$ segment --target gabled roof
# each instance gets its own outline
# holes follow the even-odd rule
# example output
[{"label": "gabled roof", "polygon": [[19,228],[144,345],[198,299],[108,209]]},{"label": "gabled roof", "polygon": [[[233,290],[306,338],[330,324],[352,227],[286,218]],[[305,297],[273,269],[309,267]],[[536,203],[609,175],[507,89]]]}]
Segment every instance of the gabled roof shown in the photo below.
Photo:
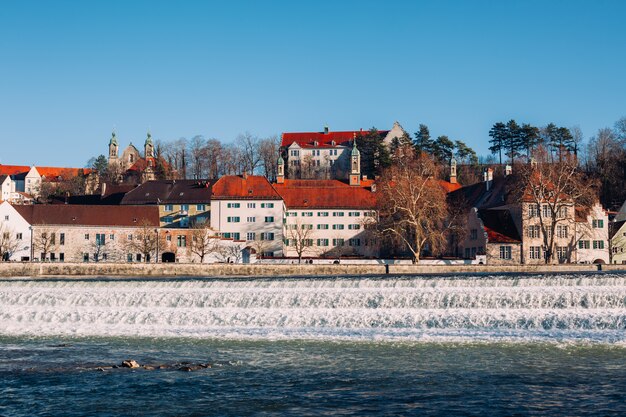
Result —
[{"label": "gabled roof", "polygon": [[369,189],[363,186],[351,186],[339,180],[292,180],[286,179],[284,184],[274,184],[274,187],[283,199],[287,209],[304,209],[308,208],[315,209],[374,209],[376,205],[376,194]]},{"label": "gabled roof", "polygon": [[231,175],[220,177],[213,185],[212,190],[212,198],[225,200],[232,199],[260,199],[281,200],[280,196],[264,176],[250,175],[241,175],[237,176]]},{"label": "gabled roof", "polygon": [[159,227],[159,208],[155,206],[107,206],[85,205],[13,205],[17,212],[29,223],[33,225],[59,225],[90,226],[135,227],[142,226],[142,222],[147,222],[149,226]]},{"label": "gabled roof", "polygon": [[122,199],[120,204],[125,205],[164,204],[185,204],[206,203],[210,202],[212,186],[214,182],[210,180],[152,180],[144,183],[127,192]]},{"label": "gabled roof", "polygon": [[[339,145],[344,146],[350,146],[352,143],[355,136],[357,137],[366,135],[369,131],[362,130],[354,131],[320,132],[304,132],[294,133],[286,132],[281,135],[281,147],[287,147],[295,142],[301,147],[305,148],[320,147],[331,147],[333,146],[331,142],[335,141],[335,146]],[[379,134],[383,137],[390,131],[382,131],[378,130]]]},{"label": "gabled roof", "polygon": [[521,238],[515,225],[509,210],[505,209],[483,209],[478,211],[478,215],[482,221],[487,234],[489,243],[521,243]]},{"label": "gabled roof", "polygon": [[26,173],[30,170],[29,166],[4,165],[0,164],[0,174],[3,175],[14,175],[19,174]]},{"label": "gabled roof", "polygon": [[452,192],[451,193],[451,197],[464,199],[470,207],[475,207],[479,209],[484,208],[491,208],[506,205],[506,189],[507,177],[499,177],[494,179],[490,183],[489,189],[488,191],[486,182],[480,182],[466,186],[460,187]]}]

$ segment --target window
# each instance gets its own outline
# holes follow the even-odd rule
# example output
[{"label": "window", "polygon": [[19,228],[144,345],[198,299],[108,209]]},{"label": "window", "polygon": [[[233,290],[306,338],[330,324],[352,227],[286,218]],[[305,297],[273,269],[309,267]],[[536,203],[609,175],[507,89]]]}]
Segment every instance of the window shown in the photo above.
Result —
[{"label": "window", "polygon": [[559,262],[563,262],[567,260],[568,253],[567,252],[567,247],[565,246],[558,246],[557,249],[557,255]]},{"label": "window", "polygon": [[256,203],[247,203],[247,208],[252,208],[252,209],[256,208]]},{"label": "window", "polygon": [[128,255],[127,253],[127,260],[128,262],[132,262],[133,260],[133,255],[129,253]]},{"label": "window", "polygon": [[115,236],[114,234],[109,234],[109,238],[110,240],[114,240]]},{"label": "window", "polygon": [[256,220],[257,219],[253,216],[249,216],[251,217],[247,217],[247,222],[250,223],[254,223]]},{"label": "window", "polygon": [[344,229],[344,225],[342,224],[333,224],[333,230],[342,230]]},{"label": "window", "polygon": [[512,258],[512,247],[510,246],[500,246],[500,259],[507,260],[511,260]]},{"label": "window", "polygon": [[349,216],[352,217],[360,217],[360,212],[349,212]]},{"label": "window", "polygon": [[333,246],[343,246],[344,244],[344,239],[333,239]]},{"label": "window", "polygon": [[539,209],[538,205],[532,204],[528,206],[528,217],[531,218],[538,217],[539,213]]},{"label": "window", "polygon": [[240,234],[239,232],[235,232],[234,234],[233,232],[233,239],[236,240],[240,240]]},{"label": "window", "polygon": [[164,206],[164,210],[167,211],[173,211],[173,205],[169,204],[167,204]]},{"label": "window", "polygon": [[248,232],[246,236],[246,237],[248,241],[252,241],[255,240],[256,235],[255,232]]},{"label": "window", "polygon": [[287,212],[286,215],[286,217],[297,217],[297,212]]},{"label": "window", "polygon": [[274,208],[274,203],[261,203],[261,208]]},{"label": "window", "polygon": [[59,260],[60,262],[64,262],[64,253],[60,253],[59,256]]},{"label": "window", "polygon": [[166,216],[163,218],[163,222],[167,224],[169,224],[173,223],[173,217],[171,216]]},{"label": "window", "polygon": [[358,230],[360,229],[360,225],[358,224],[349,224],[348,227],[349,230]]},{"label": "window", "polygon": [[313,225],[311,224],[302,224],[301,228],[303,229],[301,230],[309,230],[313,229]]},{"label": "window", "polygon": [[375,217],[376,213],[375,211],[371,211],[369,212],[365,212],[364,215],[366,217]]},{"label": "window", "polygon": [[542,207],[542,214],[543,218],[547,218],[551,217],[551,209],[549,205],[545,204]]},{"label": "window", "polygon": [[343,212],[333,212],[333,216],[336,217],[343,217],[345,213]]},{"label": "window", "polygon": [[290,152],[290,156],[297,157],[299,156],[299,150],[291,150]]},{"label": "window", "polygon": [[267,223],[271,223],[274,222],[274,217],[272,216],[266,216],[265,218],[265,222]]},{"label": "window", "polygon": [[594,240],[593,243],[593,248],[596,249],[604,249],[604,241],[602,240]]},{"label": "window", "polygon": [[327,239],[317,239],[317,246],[328,246],[329,242],[329,240]]},{"label": "window", "polygon": [[105,245],[105,234],[97,233],[95,237],[96,237],[96,245],[102,246],[100,245]]},{"label": "window", "polygon": [[465,248],[464,251],[464,257],[467,259],[471,258],[470,257],[470,248]]},{"label": "window", "polygon": [[127,240],[130,241],[134,240],[133,239],[133,235],[132,234],[128,234],[127,236]]},{"label": "window", "polygon": [[189,209],[189,205],[187,204],[182,204],[181,207],[181,211],[188,211]]},{"label": "window", "polygon": [[50,261],[54,262],[55,260],[56,262],[56,254],[54,253],[50,253]]},{"label": "window", "polygon": [[305,245],[303,246],[309,247],[313,246],[313,239],[304,239],[303,244]]},{"label": "window", "polygon": [[558,211],[558,217],[562,218],[566,218],[568,215],[568,207],[566,206],[561,206]]},{"label": "window", "polygon": [[186,236],[184,235],[178,235],[177,238],[177,246],[180,247],[186,247]]},{"label": "window", "polygon": [[240,203],[227,203],[227,208],[240,208]]},{"label": "window", "polygon": [[327,224],[318,224],[317,227],[318,230],[327,230],[329,227],[329,225]]},{"label": "window", "polygon": [[270,258],[274,256],[274,252],[272,251],[263,251],[262,253],[262,257],[265,258]]},{"label": "window", "polygon": [[206,209],[206,205],[204,204],[197,204],[196,206],[196,210],[199,211],[205,211]]},{"label": "window", "polygon": [[302,212],[302,216],[305,217],[311,217],[313,216],[313,212]]},{"label": "window", "polygon": [[170,235],[168,231],[166,235],[166,240],[167,242],[171,242],[171,233]]},{"label": "window", "polygon": [[595,228],[603,228],[603,220],[601,219],[595,219],[593,220],[592,221],[592,227]]},{"label": "window", "polygon": [[139,252],[137,255],[136,253],[136,260],[137,262],[141,262],[142,258],[142,256]]},{"label": "window", "polygon": [[361,240],[357,238],[355,239],[349,239],[349,246],[359,246],[361,245],[360,241]]},{"label": "window", "polygon": [[274,240],[274,233],[270,232],[263,232],[265,233],[261,233],[261,240],[267,240],[269,241]]},{"label": "window", "polygon": [[327,212],[319,212],[316,214],[320,217],[328,217],[329,213]]},{"label": "window", "polygon": [[578,248],[581,249],[590,249],[590,241],[588,240],[580,240],[578,243]]},{"label": "window", "polygon": [[541,247],[539,246],[531,246],[530,248],[529,255],[530,259],[541,259]]},{"label": "window", "polygon": [[227,217],[227,222],[232,223],[236,223],[240,222],[240,217],[238,216],[229,217],[231,216]]},{"label": "window", "polygon": [[17,233],[16,235],[16,239],[18,240],[22,240],[22,233]]},{"label": "window", "polygon": [[90,239],[89,234],[85,234],[84,237],[85,240],[89,240]]},{"label": "window", "polygon": [[532,225],[534,226],[529,226],[527,229],[527,237],[530,238],[539,238],[540,236],[540,226],[538,225]]},{"label": "window", "polygon": [[471,229],[470,232],[470,240],[477,240],[477,229]]},{"label": "window", "polygon": [[558,225],[557,228],[557,237],[560,238],[568,238],[568,226],[566,225]]}]

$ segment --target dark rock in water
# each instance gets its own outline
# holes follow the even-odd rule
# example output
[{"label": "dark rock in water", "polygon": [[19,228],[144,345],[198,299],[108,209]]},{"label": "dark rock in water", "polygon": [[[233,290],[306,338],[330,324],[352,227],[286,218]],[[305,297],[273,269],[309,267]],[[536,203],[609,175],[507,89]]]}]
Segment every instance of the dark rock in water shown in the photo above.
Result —
[{"label": "dark rock in water", "polygon": [[155,367],[153,366],[145,365],[144,364],[143,369],[148,370],[155,370]]},{"label": "dark rock in water", "polygon": [[71,347],[74,345],[66,343],[61,343],[63,344],[49,345],[46,347],[57,348]]},{"label": "dark rock in water", "polygon": [[99,367],[95,369],[98,371],[103,372],[106,370],[102,367]]},{"label": "dark rock in water", "polygon": [[126,360],[122,362],[121,367],[130,368],[138,368],[140,367],[139,363],[134,360]]},{"label": "dark rock in water", "polygon": [[193,371],[193,368],[189,366],[183,366],[178,369],[181,371],[189,372]]}]

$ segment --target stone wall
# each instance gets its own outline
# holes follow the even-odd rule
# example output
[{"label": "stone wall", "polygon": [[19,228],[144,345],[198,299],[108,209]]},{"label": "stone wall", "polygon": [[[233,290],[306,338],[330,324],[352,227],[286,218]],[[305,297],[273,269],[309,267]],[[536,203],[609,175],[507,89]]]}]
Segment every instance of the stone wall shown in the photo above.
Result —
[{"label": "stone wall", "polygon": [[[280,276],[307,276],[372,275],[385,275],[385,265],[269,265],[259,264],[255,265],[217,264],[210,265],[192,264],[163,264],[61,263],[14,263],[0,263],[0,276],[5,277],[83,276],[102,277],[108,276],[127,277],[210,277],[243,276],[265,277]],[[477,265],[393,265],[389,266],[390,274],[443,274],[466,273],[548,273],[589,272],[598,270],[596,265],[570,265],[513,265],[509,266]],[[608,271],[626,271],[626,265],[602,265],[602,269]]]}]

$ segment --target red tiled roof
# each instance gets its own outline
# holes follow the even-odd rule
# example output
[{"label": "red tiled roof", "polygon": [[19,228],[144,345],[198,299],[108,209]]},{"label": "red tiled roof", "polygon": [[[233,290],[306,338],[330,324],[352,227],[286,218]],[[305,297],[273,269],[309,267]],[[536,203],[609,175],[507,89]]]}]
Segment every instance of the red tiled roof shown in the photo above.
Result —
[{"label": "red tiled roof", "polygon": [[[295,142],[302,147],[328,147],[332,146],[331,142],[334,141],[336,145],[342,145],[346,146],[352,143],[354,136],[361,136],[365,135],[369,132],[365,130],[361,130],[357,131],[348,131],[328,132],[329,133],[320,132],[283,133],[281,139],[281,147],[287,147]],[[389,131],[379,131],[378,131],[381,136],[386,135]],[[319,144],[314,145],[314,141]]]},{"label": "red tiled roof", "polygon": [[211,199],[265,199],[278,200],[282,198],[280,196],[264,176],[249,175],[247,176],[238,176],[231,175],[222,177],[213,184]]},{"label": "red tiled roof", "polygon": [[[149,165],[152,169],[156,169],[157,158],[151,157],[146,158],[139,158],[127,171],[134,171],[141,172],[145,170]],[[166,161],[161,158],[161,164],[167,169],[168,165]]]},{"label": "red tiled roof", "polygon": [[64,180],[83,175],[88,175],[92,170],[88,168],[75,168],[53,167],[43,167],[35,166],[36,169],[43,179],[44,176],[48,180],[56,180],[58,177]]},{"label": "red tiled roof", "polygon": [[376,194],[363,186],[352,186],[337,180],[285,180],[285,184],[274,184],[274,187],[283,199],[287,209],[320,208],[373,209],[376,205]]},{"label": "red tiled roof", "polygon": [[521,239],[513,220],[509,210],[503,209],[486,209],[478,211],[478,214],[483,223],[485,232],[487,232],[488,242],[491,243],[521,243]]},{"label": "red tiled roof", "polygon": [[438,181],[441,187],[448,193],[455,191],[461,188],[461,184],[457,183],[454,183],[454,184],[444,180],[440,180]]},{"label": "red tiled roof", "polygon": [[29,166],[4,165],[0,164],[0,175],[14,175],[22,173],[26,173],[30,170]]},{"label": "red tiled roof", "polygon": [[158,206],[108,206],[86,205],[14,205],[13,206],[28,223],[36,225],[66,225],[89,226],[115,226],[124,227],[141,226],[143,221],[147,221],[150,226],[159,227],[159,215]]}]

